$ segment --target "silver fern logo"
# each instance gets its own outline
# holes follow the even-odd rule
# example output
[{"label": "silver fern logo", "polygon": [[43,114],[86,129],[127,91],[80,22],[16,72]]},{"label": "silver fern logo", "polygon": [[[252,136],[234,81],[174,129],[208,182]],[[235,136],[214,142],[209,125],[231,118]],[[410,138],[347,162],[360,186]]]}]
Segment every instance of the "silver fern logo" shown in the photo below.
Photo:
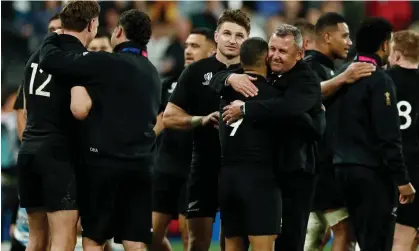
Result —
[{"label": "silver fern logo", "polygon": [[207,72],[209,73],[204,74],[204,80],[206,81],[202,82],[202,84],[206,86],[209,85],[210,81],[212,78],[212,72]]}]

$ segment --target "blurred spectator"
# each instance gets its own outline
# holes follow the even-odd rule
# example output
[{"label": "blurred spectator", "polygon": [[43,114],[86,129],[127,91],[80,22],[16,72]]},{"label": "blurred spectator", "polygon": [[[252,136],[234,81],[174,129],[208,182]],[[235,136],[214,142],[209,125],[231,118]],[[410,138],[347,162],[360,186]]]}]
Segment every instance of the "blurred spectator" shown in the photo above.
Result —
[{"label": "blurred spectator", "polygon": [[174,76],[180,75],[184,68],[184,42],[187,38],[189,34],[191,29],[190,24],[187,20],[182,18],[178,18],[174,27],[175,31],[171,38],[170,43],[167,48],[162,57],[161,62],[161,73],[162,77]]},{"label": "blurred spectator", "polygon": [[[19,144],[17,136],[16,114],[13,108],[17,93],[17,88],[14,88],[2,86],[2,92],[1,103],[2,107],[1,116],[1,203],[1,222],[7,226],[10,226],[12,212],[16,204],[17,198],[17,173],[16,162]],[[3,229],[2,240],[7,240],[10,238],[8,228]]]},{"label": "blurred spectator", "polygon": [[365,3],[366,7],[367,16],[380,16],[385,18],[392,23],[396,31],[399,30],[406,29],[412,21],[413,9],[412,3],[409,1],[369,1]]},{"label": "blurred spectator", "polygon": [[88,48],[89,51],[101,51],[112,52],[112,47],[110,42],[111,36],[111,34],[107,32],[107,31],[103,29],[99,29],[95,38],[89,43]]}]

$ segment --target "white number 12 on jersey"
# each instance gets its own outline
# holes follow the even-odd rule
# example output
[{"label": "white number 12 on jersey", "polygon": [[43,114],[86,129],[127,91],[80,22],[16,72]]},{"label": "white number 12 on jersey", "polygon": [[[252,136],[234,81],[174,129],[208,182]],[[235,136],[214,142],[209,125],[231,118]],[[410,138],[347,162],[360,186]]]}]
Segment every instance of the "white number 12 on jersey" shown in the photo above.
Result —
[{"label": "white number 12 on jersey", "polygon": [[230,134],[230,136],[234,136],[242,122],[243,122],[243,118],[231,124],[230,126],[234,128],[233,129]]},{"label": "white number 12 on jersey", "polygon": [[[35,91],[35,95],[41,96],[50,97],[50,92],[44,91],[43,90],[49,83],[51,80],[51,75],[49,74],[47,78]],[[29,88],[29,94],[33,94],[33,87],[37,71],[38,67],[38,64],[36,63],[32,63],[31,65],[32,71]],[[40,73],[43,73],[43,71],[44,70],[40,69]]]}]

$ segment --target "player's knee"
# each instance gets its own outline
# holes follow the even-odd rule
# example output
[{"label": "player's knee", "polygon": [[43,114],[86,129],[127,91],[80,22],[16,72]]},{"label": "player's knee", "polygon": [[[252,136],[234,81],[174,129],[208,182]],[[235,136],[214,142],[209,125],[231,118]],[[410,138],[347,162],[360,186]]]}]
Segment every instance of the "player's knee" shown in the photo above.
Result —
[{"label": "player's knee", "polygon": [[141,242],[123,241],[124,250],[129,251],[147,251],[147,245],[145,243]]}]

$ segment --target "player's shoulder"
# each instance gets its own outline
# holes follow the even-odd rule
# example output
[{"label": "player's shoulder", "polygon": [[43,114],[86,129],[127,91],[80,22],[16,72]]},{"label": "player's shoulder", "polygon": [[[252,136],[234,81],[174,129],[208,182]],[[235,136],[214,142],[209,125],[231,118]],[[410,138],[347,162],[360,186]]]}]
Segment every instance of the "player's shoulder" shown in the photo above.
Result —
[{"label": "player's shoulder", "polygon": [[192,63],[187,67],[189,70],[190,71],[203,71],[207,69],[209,68],[207,67],[212,67],[219,64],[218,60],[214,57],[216,56],[210,56],[212,57],[204,58],[202,59]]},{"label": "player's shoulder", "polygon": [[362,78],[359,80],[357,81],[365,81],[371,86],[381,85],[385,84],[390,85],[394,85],[394,83],[393,79],[389,76],[385,70],[379,67],[377,67],[375,71],[368,77]]},{"label": "player's shoulder", "polygon": [[25,63],[25,66],[30,67],[31,64],[34,63],[39,63],[40,49],[41,49],[39,46],[38,48],[33,51],[32,51],[30,55]]}]

